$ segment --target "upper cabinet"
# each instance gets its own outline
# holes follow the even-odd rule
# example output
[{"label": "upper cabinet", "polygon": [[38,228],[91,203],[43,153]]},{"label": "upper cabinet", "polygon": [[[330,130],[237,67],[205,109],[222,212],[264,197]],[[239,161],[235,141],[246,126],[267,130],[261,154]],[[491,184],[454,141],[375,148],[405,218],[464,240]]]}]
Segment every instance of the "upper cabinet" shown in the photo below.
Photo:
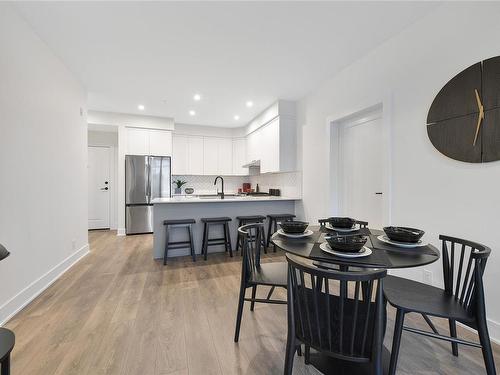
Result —
[{"label": "upper cabinet", "polygon": [[127,139],[127,149],[126,154],[133,155],[144,155],[167,156],[172,156],[172,132],[167,130],[162,130],[128,127],[126,135]]},{"label": "upper cabinet", "polygon": [[228,138],[204,137],[204,175],[232,175],[232,140]]},{"label": "upper cabinet", "polygon": [[277,116],[264,125],[250,133],[247,137],[247,163],[256,160],[260,160],[260,173],[269,173],[295,171],[296,165],[296,140],[295,119],[282,116]]},{"label": "upper cabinet", "polygon": [[182,175],[189,174],[189,139],[187,136],[173,135],[173,143],[172,166],[172,174],[177,175]]},{"label": "upper cabinet", "polygon": [[130,155],[149,155],[149,134],[148,129],[134,128],[127,128],[126,137],[127,135],[127,149],[126,153]]},{"label": "upper cabinet", "polygon": [[189,154],[188,163],[188,168],[189,174],[194,175],[200,175],[204,174],[204,141],[203,137],[195,136],[189,136],[188,139],[188,156]]},{"label": "upper cabinet", "polygon": [[248,175],[248,168],[241,167],[247,162],[247,142],[245,138],[236,138],[232,140],[232,175]]}]

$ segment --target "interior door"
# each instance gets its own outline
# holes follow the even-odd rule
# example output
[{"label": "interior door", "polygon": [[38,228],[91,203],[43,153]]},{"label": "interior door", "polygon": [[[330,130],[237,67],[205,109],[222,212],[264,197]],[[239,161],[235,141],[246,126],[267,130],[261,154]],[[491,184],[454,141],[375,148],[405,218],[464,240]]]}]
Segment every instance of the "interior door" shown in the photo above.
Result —
[{"label": "interior door", "polygon": [[110,191],[111,187],[109,182],[110,180],[110,149],[107,147],[88,147],[88,229],[106,229],[110,227]]},{"label": "interior door", "polygon": [[380,145],[383,145],[383,126],[381,113],[377,112],[342,124],[340,128],[340,153],[341,157],[340,182],[340,199],[339,206],[341,215],[348,216],[360,220],[368,221],[371,228],[382,228],[384,215],[383,208],[383,189],[386,170],[384,163],[384,153],[380,151]]}]

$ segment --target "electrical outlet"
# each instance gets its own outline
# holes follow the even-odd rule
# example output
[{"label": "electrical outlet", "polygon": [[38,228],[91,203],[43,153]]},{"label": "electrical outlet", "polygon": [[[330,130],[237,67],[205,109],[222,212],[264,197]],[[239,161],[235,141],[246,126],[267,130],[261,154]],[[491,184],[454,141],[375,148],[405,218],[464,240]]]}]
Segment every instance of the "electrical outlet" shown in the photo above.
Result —
[{"label": "electrical outlet", "polygon": [[423,282],[429,285],[433,285],[433,274],[431,271],[423,269]]}]

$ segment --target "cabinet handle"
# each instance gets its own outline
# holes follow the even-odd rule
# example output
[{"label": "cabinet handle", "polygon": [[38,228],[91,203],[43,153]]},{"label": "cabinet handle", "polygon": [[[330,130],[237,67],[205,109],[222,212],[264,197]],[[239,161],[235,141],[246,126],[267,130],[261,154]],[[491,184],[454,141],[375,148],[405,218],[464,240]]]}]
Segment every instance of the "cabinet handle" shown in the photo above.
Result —
[{"label": "cabinet handle", "polygon": [[477,89],[475,89],[475,91],[476,99],[479,111],[478,117],[476,130],[474,139],[473,144],[475,147],[478,136],[481,125],[481,123],[484,118],[484,108],[481,102],[481,100]]}]

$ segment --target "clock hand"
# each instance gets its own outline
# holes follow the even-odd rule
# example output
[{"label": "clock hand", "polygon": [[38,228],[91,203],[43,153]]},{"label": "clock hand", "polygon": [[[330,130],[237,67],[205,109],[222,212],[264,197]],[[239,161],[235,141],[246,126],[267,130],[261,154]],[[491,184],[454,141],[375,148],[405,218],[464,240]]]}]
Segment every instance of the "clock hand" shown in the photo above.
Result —
[{"label": "clock hand", "polygon": [[481,100],[477,89],[475,89],[475,93],[478,107],[479,111],[477,125],[474,139],[473,144],[475,147],[478,136],[481,125],[481,122],[484,118],[484,108],[481,102]]}]

